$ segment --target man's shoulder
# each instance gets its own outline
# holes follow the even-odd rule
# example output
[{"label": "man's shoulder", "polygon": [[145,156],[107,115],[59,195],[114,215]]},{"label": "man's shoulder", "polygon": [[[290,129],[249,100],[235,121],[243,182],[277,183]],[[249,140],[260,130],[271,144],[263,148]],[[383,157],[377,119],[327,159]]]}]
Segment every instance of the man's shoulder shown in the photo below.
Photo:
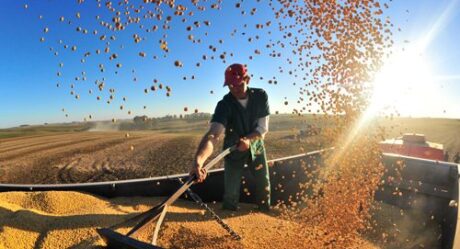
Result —
[{"label": "man's shoulder", "polygon": [[227,93],[227,94],[223,96],[221,100],[220,99],[219,103],[223,102],[222,103],[226,102],[227,103],[231,102],[232,97],[231,94],[232,93]]},{"label": "man's shoulder", "polygon": [[251,86],[250,90],[254,93],[265,93],[265,90],[261,88],[252,88]]},{"label": "man's shoulder", "polygon": [[217,104],[217,108],[230,109],[230,107],[232,104],[232,97],[230,93],[225,95],[224,95],[221,100],[219,100]]},{"label": "man's shoulder", "polygon": [[258,97],[263,97],[267,95],[266,91],[264,89],[260,88],[250,88],[251,94]]}]

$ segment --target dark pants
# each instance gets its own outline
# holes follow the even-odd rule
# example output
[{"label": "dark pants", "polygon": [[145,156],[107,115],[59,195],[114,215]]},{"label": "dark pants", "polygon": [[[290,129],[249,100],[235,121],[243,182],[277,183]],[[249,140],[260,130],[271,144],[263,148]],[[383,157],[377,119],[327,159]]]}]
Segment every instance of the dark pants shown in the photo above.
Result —
[{"label": "dark pants", "polygon": [[261,210],[268,210],[270,206],[270,187],[269,172],[265,153],[259,154],[253,162],[249,153],[246,160],[236,161],[225,160],[224,186],[223,209],[236,210],[239,202],[242,173],[244,169],[244,164],[247,163],[250,170],[255,179],[256,187],[256,193],[250,193],[255,195],[256,202]]}]

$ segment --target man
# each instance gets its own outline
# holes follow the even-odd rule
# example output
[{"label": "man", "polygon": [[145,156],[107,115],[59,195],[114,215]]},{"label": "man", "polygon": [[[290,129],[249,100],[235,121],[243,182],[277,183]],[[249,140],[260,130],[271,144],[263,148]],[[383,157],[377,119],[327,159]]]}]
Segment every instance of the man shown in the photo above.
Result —
[{"label": "man", "polygon": [[444,155],[444,161],[448,162],[450,157],[447,150],[446,152],[445,150]]},{"label": "man", "polygon": [[250,193],[255,195],[258,206],[261,211],[269,210],[270,206],[270,187],[268,166],[266,160],[266,156],[263,139],[268,131],[269,112],[268,97],[265,91],[261,89],[248,87],[250,80],[246,67],[240,64],[232,64],[226,69],[224,86],[228,86],[229,92],[218,103],[213,114],[209,131],[205,135],[200,142],[190,174],[196,174],[198,183],[205,180],[207,173],[202,167],[207,158],[212,154],[214,146],[221,135],[225,133],[224,144],[225,149],[237,143],[237,150],[228,155],[225,159],[224,165],[225,169],[224,178],[224,186],[225,190],[223,198],[223,209],[227,209],[236,211],[238,207],[242,172],[245,164],[247,164],[256,181],[256,193]]},{"label": "man", "polygon": [[453,159],[454,163],[459,163],[460,161],[460,153],[458,152],[457,152],[454,157]]}]

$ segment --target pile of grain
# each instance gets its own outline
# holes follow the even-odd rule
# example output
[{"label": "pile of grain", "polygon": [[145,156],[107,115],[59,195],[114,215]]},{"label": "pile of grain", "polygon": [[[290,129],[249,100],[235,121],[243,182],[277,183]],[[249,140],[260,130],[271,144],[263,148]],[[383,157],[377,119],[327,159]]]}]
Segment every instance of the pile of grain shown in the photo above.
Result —
[{"label": "pile of grain", "polygon": [[[53,191],[29,193],[20,192],[0,193],[0,248],[100,248],[104,243],[97,235],[95,229],[99,227],[107,227],[122,221],[159,203],[163,198],[123,198],[107,199],[77,192],[62,192]],[[308,248],[309,238],[299,238],[298,234],[300,227],[297,223],[284,220],[274,213],[268,214],[253,212],[252,205],[242,204],[239,212],[232,212],[220,210],[220,203],[209,204],[229,225],[243,237],[242,241],[238,242],[231,239],[223,229],[197,206],[193,203],[178,200],[170,209],[167,215],[160,234],[159,245],[168,248]],[[139,239],[146,241],[151,237],[153,229],[146,229],[144,234],[139,234]],[[372,248],[370,243],[363,240],[359,244]],[[126,232],[130,227],[118,228],[118,232]],[[312,233],[318,233],[315,229],[311,227]]]},{"label": "pile of grain", "polygon": [[[0,248],[103,248],[104,243],[98,236],[95,229],[99,227],[109,227],[150,208],[160,202],[163,198],[123,198],[107,199],[77,192],[62,192],[52,191],[30,193],[18,192],[0,193]],[[319,227],[307,227],[296,222],[284,220],[275,212],[268,214],[252,211],[252,205],[242,203],[240,212],[221,211],[219,203],[211,203],[210,206],[236,231],[243,237],[242,241],[235,241],[199,207],[193,203],[179,200],[170,208],[160,233],[159,245],[168,248],[314,248],[311,243],[319,236],[328,236]],[[372,215],[379,223],[379,229],[355,240],[354,248],[412,248],[417,245],[432,248],[439,246],[438,236],[440,232],[438,225],[427,216],[418,212],[406,212],[403,217],[399,208],[379,203],[379,210]],[[139,235],[138,239],[148,241],[152,234],[153,228]],[[125,234],[131,227],[122,227],[117,230]],[[377,246],[367,240],[377,241],[381,245]],[[382,233],[386,238],[380,238]],[[298,234],[309,235],[302,237]]]}]

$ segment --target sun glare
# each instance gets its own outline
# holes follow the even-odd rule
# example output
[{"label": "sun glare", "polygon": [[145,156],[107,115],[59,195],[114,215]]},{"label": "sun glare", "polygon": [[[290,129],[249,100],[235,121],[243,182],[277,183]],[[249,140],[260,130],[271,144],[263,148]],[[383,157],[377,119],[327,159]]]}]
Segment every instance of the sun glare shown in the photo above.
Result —
[{"label": "sun glare", "polygon": [[372,82],[372,93],[368,110],[366,114],[370,116],[390,114],[394,114],[398,113],[402,115],[411,116],[415,116],[420,115],[424,112],[423,108],[426,102],[432,100],[435,93],[434,81],[428,59],[420,52],[415,50],[393,54],[385,63],[380,72],[376,74],[374,82]]},{"label": "sun glare", "polygon": [[365,125],[375,117],[382,115],[394,114],[398,113],[404,116],[414,116],[425,115],[427,108],[427,102],[433,101],[438,98],[436,89],[434,87],[434,80],[428,60],[419,50],[414,50],[393,54],[385,61],[383,66],[380,71],[376,73],[374,80],[371,84],[372,90],[369,106],[356,123],[346,134],[344,146],[337,154],[336,158],[340,158],[341,153],[344,153],[349,145],[357,136]]}]

